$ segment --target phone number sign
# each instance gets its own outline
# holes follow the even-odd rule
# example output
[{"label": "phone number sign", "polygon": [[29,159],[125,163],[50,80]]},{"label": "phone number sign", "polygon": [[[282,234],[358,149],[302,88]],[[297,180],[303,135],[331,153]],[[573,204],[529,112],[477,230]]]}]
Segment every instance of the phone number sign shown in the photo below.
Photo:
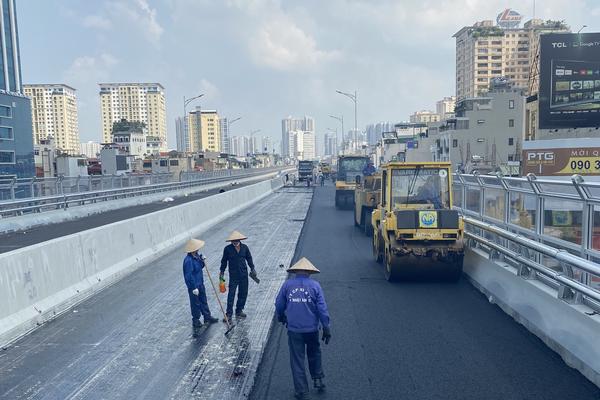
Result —
[{"label": "phone number sign", "polygon": [[595,148],[567,148],[545,149],[533,149],[523,150],[523,169],[522,174],[525,175],[532,173],[539,176],[555,176],[579,174],[582,175],[600,175],[600,147]]}]

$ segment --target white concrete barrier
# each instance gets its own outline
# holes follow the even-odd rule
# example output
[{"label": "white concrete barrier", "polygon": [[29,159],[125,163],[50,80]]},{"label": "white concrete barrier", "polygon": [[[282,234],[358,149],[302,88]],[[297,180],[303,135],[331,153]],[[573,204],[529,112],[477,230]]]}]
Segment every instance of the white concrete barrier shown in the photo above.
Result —
[{"label": "white concrete barrier", "polygon": [[133,270],[180,246],[191,237],[199,234],[215,224],[266,196],[283,184],[282,177],[272,179],[152,213],[55,239],[35,245],[0,254],[0,345],[6,345],[110,284],[115,282]]},{"label": "white concrete barrier", "polygon": [[489,259],[486,253],[476,249],[469,249],[466,254],[464,270],[474,285],[488,297],[489,301],[498,305],[508,314],[547,344],[551,348],[559,354],[568,365],[578,370],[591,381],[600,387],[600,315],[594,314],[592,309],[582,304],[570,304],[557,298],[557,291],[536,280],[527,280],[518,276],[515,268]]}]

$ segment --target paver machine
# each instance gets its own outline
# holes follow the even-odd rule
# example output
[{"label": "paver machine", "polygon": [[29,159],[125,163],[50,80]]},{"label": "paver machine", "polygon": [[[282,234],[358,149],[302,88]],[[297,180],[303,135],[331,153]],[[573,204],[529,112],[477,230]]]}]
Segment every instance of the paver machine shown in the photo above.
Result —
[{"label": "paver machine", "polygon": [[358,181],[362,180],[363,176],[363,171],[369,160],[369,156],[360,156],[344,155],[338,157],[336,181],[335,184],[335,206],[339,209],[352,209],[354,206],[354,199],[356,186]]},{"label": "paver machine", "polygon": [[377,173],[370,176],[365,176],[363,180],[357,184],[355,191],[355,206],[354,221],[356,226],[361,228],[367,236],[371,236],[373,232],[372,219],[372,213],[377,207],[380,202],[381,194],[381,173]]},{"label": "paver machine", "polygon": [[417,279],[433,277],[458,280],[462,273],[464,250],[463,234],[464,230],[463,220],[456,210],[452,210],[451,171],[451,164],[447,162],[425,162],[421,163],[399,162],[390,162],[381,168],[382,180],[381,201],[377,209],[372,213],[373,235],[373,251],[376,261],[384,263],[385,278],[390,281],[401,279]]}]

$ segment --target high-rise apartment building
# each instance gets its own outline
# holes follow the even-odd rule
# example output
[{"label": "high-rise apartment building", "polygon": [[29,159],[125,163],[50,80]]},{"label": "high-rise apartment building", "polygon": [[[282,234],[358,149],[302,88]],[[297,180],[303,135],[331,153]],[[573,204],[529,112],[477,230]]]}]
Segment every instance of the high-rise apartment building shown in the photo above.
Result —
[{"label": "high-rise apartment building", "polygon": [[220,152],[221,150],[221,138],[219,116],[216,110],[201,110],[199,107],[195,110],[188,113],[188,130],[190,147],[189,150],[193,152],[205,151]]},{"label": "high-rise apartment building", "polygon": [[219,120],[220,125],[221,143],[221,147],[220,151],[223,153],[229,154],[230,152],[230,143],[229,136],[230,138],[229,127],[229,122],[228,118],[224,117]]},{"label": "high-rise apartment building", "polygon": [[25,84],[23,87],[25,95],[31,98],[33,137],[34,143],[39,145],[42,140],[52,137],[57,149],[70,154],[79,154],[80,150],[80,139],[79,134],[76,90],[69,86],[62,84]]},{"label": "high-rise apartment building", "polygon": [[133,122],[141,122],[146,125],[147,133],[151,140],[160,142],[160,151],[167,151],[167,134],[165,92],[164,87],[158,83],[100,83],[100,96],[102,120],[103,142],[110,143],[113,124],[123,119]]},{"label": "high-rise apartment building", "polygon": [[246,136],[233,136],[229,138],[230,146],[230,153],[239,157],[245,157],[252,152],[251,149],[250,138]]},{"label": "high-rise apartment building", "polygon": [[263,137],[262,136],[261,144],[260,153],[269,153],[271,150],[272,152],[272,141],[271,137],[267,136]]},{"label": "high-rise apartment building", "polygon": [[454,113],[456,102],[456,96],[448,96],[436,102],[436,114],[438,114],[442,120],[448,117]]},{"label": "high-rise apartment building", "polygon": [[187,144],[188,144],[187,132],[185,128],[185,121],[184,117],[177,117],[175,121],[176,131],[176,148],[178,152],[187,152],[188,150]]},{"label": "high-rise apartment building", "polygon": [[[479,96],[488,91],[492,78],[503,77],[508,78],[515,89],[528,89],[530,73],[537,48],[536,43],[541,32],[555,31],[568,31],[568,27],[563,24],[558,24],[555,28],[547,27],[541,30],[540,25],[548,25],[540,20],[532,20],[526,23],[523,28],[519,28],[517,23],[504,24],[501,19],[510,10],[506,10],[498,16],[497,25],[490,20],[480,21],[471,26],[464,27],[455,34],[456,42],[456,94],[457,100]],[[513,20],[519,15],[511,11]]]},{"label": "high-rise apartment building", "polygon": [[282,141],[281,139],[282,156],[294,157],[295,152],[294,149],[296,148],[294,142],[295,134],[291,132],[302,131],[312,132],[314,138],[315,128],[315,123],[314,118],[307,116],[301,119],[296,119],[289,116],[282,120]]},{"label": "high-rise apartment building", "polygon": [[324,155],[327,156],[336,156],[337,154],[337,138],[335,133],[331,133],[329,132],[324,134]]},{"label": "high-rise apartment building", "polygon": [[413,113],[410,117],[410,122],[415,123],[423,123],[436,122],[440,120],[440,115],[437,114],[432,111],[426,110],[422,110],[424,111],[418,111]]},{"label": "high-rise apartment building", "polygon": [[0,57],[0,175],[4,175],[20,177],[31,177],[35,175],[34,152],[31,116],[31,102],[22,92],[22,84],[18,33],[15,0],[1,0],[0,5],[0,43],[2,51]]},{"label": "high-rise apartment building", "polygon": [[100,143],[95,142],[91,141],[88,141],[88,142],[80,144],[80,151],[81,155],[85,155],[88,158],[99,158],[101,147]]},{"label": "high-rise apartment building", "polygon": [[380,123],[372,124],[368,125],[366,129],[366,139],[369,145],[374,145],[378,143],[382,138],[383,134],[387,132],[394,132],[395,130],[394,123],[390,122],[378,122]]}]

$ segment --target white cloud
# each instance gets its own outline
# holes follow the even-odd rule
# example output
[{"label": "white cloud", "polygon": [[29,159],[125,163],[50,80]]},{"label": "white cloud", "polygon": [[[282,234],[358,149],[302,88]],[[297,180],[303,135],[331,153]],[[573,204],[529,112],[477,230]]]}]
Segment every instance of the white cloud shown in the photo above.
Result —
[{"label": "white cloud", "polygon": [[147,1],[148,0],[119,0],[117,1],[113,1],[108,4],[108,9],[114,17],[124,17],[141,31],[149,42],[157,45],[162,36],[164,29],[157,20],[157,10],[151,7]]},{"label": "white cloud", "polygon": [[205,79],[202,79],[199,86],[198,93],[202,93],[207,98],[214,102],[218,98],[220,94],[220,90],[219,89],[216,85],[209,81]]},{"label": "white cloud", "polygon": [[83,18],[82,23],[84,27],[97,29],[106,30],[111,29],[112,25],[109,19],[99,15],[89,15]]},{"label": "white cloud", "polygon": [[301,29],[289,19],[281,19],[267,21],[259,27],[248,43],[249,50],[255,63],[261,65],[280,70],[300,70],[309,69],[339,58],[341,54],[337,51],[328,51],[320,50],[317,46],[316,40]]}]

